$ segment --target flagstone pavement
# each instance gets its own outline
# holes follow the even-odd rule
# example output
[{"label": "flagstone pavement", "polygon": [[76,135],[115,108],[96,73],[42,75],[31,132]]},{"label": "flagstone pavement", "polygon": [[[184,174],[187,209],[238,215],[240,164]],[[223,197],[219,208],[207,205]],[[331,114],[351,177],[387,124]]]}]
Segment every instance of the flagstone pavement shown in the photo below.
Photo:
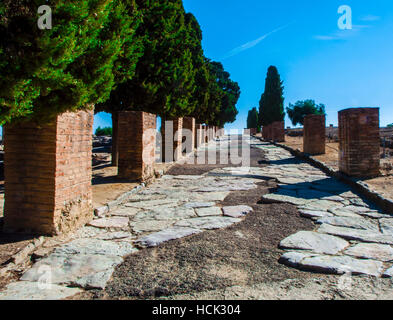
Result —
[{"label": "flagstone pavement", "polygon": [[[294,157],[286,150],[250,137],[245,137],[252,148],[262,149],[270,163],[264,167],[228,167],[212,170],[202,175],[164,176],[149,186],[132,195],[119,207],[104,217],[95,219],[75,233],[72,240],[54,249],[52,253],[38,261],[21,276],[20,281],[9,284],[0,295],[0,299],[61,299],[74,295],[84,289],[103,289],[110,279],[115,267],[123,262],[123,258],[147,247],[153,247],[165,242],[210,230],[224,228],[239,222],[252,212],[252,208],[248,206],[220,207],[218,203],[226,198],[230,192],[249,190],[257,187],[256,183],[268,178],[278,180],[278,189],[273,193],[264,195],[260,200],[265,203],[289,203],[297,206],[300,215],[315,222],[315,231],[301,231],[282,240],[279,245],[284,251],[280,261],[290,267],[306,270],[334,274],[363,274],[379,277],[391,277],[393,273],[393,216],[385,214],[357,195],[347,186],[326,175],[320,170]],[[228,147],[230,136],[225,136],[202,147],[199,151]]]}]

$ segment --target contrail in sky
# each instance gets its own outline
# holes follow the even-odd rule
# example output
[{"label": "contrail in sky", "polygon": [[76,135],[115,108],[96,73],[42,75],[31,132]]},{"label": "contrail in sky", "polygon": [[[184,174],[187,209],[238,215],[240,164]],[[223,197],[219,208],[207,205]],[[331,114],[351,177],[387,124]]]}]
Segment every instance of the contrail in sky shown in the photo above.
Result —
[{"label": "contrail in sky", "polygon": [[289,23],[274,30],[270,32],[265,34],[257,39],[244,44],[232,50],[225,55],[222,59],[226,59],[230,57],[234,56],[246,50],[250,49],[254,47],[262,41],[271,35],[287,27],[293,23]]}]

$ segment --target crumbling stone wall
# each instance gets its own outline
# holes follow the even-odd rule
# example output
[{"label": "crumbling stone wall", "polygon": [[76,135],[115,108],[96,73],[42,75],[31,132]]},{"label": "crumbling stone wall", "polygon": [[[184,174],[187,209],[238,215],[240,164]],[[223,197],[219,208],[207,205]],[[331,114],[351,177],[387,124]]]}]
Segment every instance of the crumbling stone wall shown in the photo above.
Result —
[{"label": "crumbling stone wall", "polygon": [[340,171],[348,175],[362,177],[375,176],[379,174],[380,162],[380,142],[379,119],[379,108],[354,108],[340,111],[338,115],[339,119],[339,167]]},{"label": "crumbling stone wall", "polygon": [[4,225],[5,231],[34,233],[48,235],[55,235],[67,232],[82,226],[92,219],[93,215],[92,198],[92,148],[93,124],[94,118],[93,111],[82,111],[73,113],[68,112],[58,116],[51,124],[39,125],[31,121],[5,125],[5,190]]}]

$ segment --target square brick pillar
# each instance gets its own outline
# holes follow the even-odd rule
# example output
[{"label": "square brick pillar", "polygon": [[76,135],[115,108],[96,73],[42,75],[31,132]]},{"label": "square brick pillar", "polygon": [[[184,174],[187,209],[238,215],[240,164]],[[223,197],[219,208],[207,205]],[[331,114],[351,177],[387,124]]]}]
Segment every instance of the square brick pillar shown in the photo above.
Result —
[{"label": "square brick pillar", "polygon": [[22,232],[46,235],[56,235],[68,232],[84,225],[93,218],[92,193],[92,143],[94,115],[93,111],[68,112],[58,115],[54,121],[49,124],[39,125],[31,121],[5,125],[5,186],[4,229],[8,232]]},{"label": "square brick pillar", "polygon": [[156,144],[156,115],[154,114],[138,111],[123,111],[118,113],[118,160],[118,177],[124,179],[142,181],[150,180],[154,175],[155,152]]},{"label": "square brick pillar", "polygon": [[273,140],[272,139],[272,125],[271,124],[263,126],[263,134],[264,140],[269,141]]},{"label": "square brick pillar", "polygon": [[303,141],[303,151],[308,154],[312,155],[325,154],[326,120],[325,115],[308,115],[304,118]]},{"label": "square brick pillar", "polygon": [[183,130],[182,135],[186,138],[185,143],[186,153],[192,153],[195,148],[196,134],[195,129],[196,127],[195,122],[195,118],[189,117],[184,117],[183,120]]},{"label": "square brick pillar", "polygon": [[203,126],[200,124],[196,124],[195,144],[195,148],[199,148],[203,143]]},{"label": "square brick pillar", "polygon": [[182,132],[183,122],[183,118],[177,118],[173,120],[163,120],[161,127],[161,133],[162,137],[161,148],[162,162],[171,162],[176,161],[182,158],[182,140],[183,136]]},{"label": "square brick pillar", "polygon": [[284,121],[276,121],[278,122],[273,122],[271,125],[271,140],[275,142],[284,142],[285,140],[285,125]]},{"label": "square brick pillar", "polygon": [[257,128],[250,128],[250,135],[252,135],[252,136],[257,134]]},{"label": "square brick pillar", "polygon": [[208,143],[210,141],[209,138],[209,126],[205,125],[204,128],[204,139],[205,143]]},{"label": "square brick pillar", "polygon": [[350,176],[363,177],[370,177],[379,175],[380,163],[380,145],[379,108],[354,108],[340,111],[338,115],[339,119],[339,167],[340,171]]}]

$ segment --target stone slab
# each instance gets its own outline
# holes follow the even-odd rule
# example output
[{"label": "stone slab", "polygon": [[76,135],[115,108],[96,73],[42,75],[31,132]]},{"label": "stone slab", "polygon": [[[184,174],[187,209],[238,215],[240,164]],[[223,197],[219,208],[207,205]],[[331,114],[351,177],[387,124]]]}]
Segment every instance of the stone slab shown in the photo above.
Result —
[{"label": "stone slab", "polygon": [[89,225],[87,226],[91,226],[99,228],[114,229],[123,229],[123,230],[128,228],[129,220],[127,217],[112,217],[108,218],[103,218],[94,220],[87,224]]},{"label": "stone slab", "polygon": [[347,256],[315,256],[313,257],[307,257],[300,261],[298,265],[300,268],[305,269],[310,271],[319,272],[330,274],[341,274],[350,273],[355,275],[360,274],[368,275],[378,277],[380,276],[383,270],[383,263],[379,261],[369,260],[363,260],[357,259]]},{"label": "stone slab", "polygon": [[219,229],[227,227],[235,223],[241,222],[241,219],[228,217],[218,216],[214,217],[204,217],[200,218],[188,219],[179,221],[174,225],[181,227],[188,227],[193,228],[210,230],[215,229]]},{"label": "stone slab", "polygon": [[359,243],[347,249],[344,253],[347,255],[353,256],[358,258],[367,259],[372,259],[381,261],[385,262],[389,261],[393,261],[393,248],[389,245],[378,244],[372,243]]},{"label": "stone slab", "polygon": [[253,210],[254,209],[249,206],[244,205],[241,205],[237,206],[227,206],[222,208],[224,216],[226,216],[236,218],[241,218],[253,211]]},{"label": "stone slab", "polygon": [[331,254],[336,254],[344,249],[349,246],[348,242],[340,238],[333,236],[310,231],[301,231],[288,237],[280,242],[280,247],[286,249],[293,249],[308,250],[312,251],[316,253]]},{"label": "stone slab", "polygon": [[200,217],[215,216],[221,216],[222,214],[222,212],[221,208],[217,207],[209,207],[207,208],[199,208],[195,209],[196,214]]},{"label": "stone slab", "polygon": [[144,247],[154,247],[159,245],[162,243],[173,240],[185,237],[202,232],[201,230],[195,228],[183,227],[179,227],[175,226],[161,231],[156,233],[151,234],[138,239],[134,243],[137,245]]},{"label": "stone slab", "polygon": [[36,282],[22,281],[11,283],[6,287],[4,291],[0,292],[0,300],[59,300],[67,298],[75,295],[82,292],[82,290],[78,288],[71,288],[63,286],[52,284],[49,285],[45,284],[40,284]]}]

